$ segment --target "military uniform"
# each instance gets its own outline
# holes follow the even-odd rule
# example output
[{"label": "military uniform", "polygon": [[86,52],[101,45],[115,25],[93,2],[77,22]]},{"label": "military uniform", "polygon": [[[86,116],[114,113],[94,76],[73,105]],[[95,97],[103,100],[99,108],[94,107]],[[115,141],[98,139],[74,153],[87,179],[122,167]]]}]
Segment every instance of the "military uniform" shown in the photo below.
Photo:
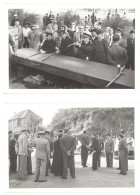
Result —
[{"label": "military uniform", "polygon": [[89,137],[87,135],[83,134],[83,136],[81,138],[81,146],[82,144],[81,149],[81,163],[83,167],[86,167],[87,159],[88,159],[88,155],[89,147],[88,149],[89,145]]},{"label": "military uniform", "polygon": [[93,51],[93,46],[91,42],[90,41],[86,44],[82,43],[81,47],[79,47],[79,56],[81,59],[88,60],[92,60],[92,57],[93,53],[92,55]]},{"label": "military uniform", "polygon": [[101,161],[101,152],[104,148],[104,143],[102,138],[101,138],[98,140],[99,142],[98,154],[99,152],[98,157],[97,163],[98,161],[98,167],[100,167]]},{"label": "military uniform", "polygon": [[92,150],[93,151],[92,162],[92,168],[93,170],[97,170],[98,168],[98,164],[97,163],[100,153],[99,140],[98,139],[94,137],[92,141],[91,151]]},{"label": "military uniform", "polygon": [[135,39],[129,38],[127,40],[127,47],[128,61],[126,68],[130,69],[131,68],[133,70],[135,70],[134,63],[135,65]]},{"label": "military uniform", "polygon": [[127,153],[128,155],[127,143],[125,139],[121,139],[123,140],[120,140],[119,145],[119,156],[120,166],[120,170],[121,172],[119,173],[126,175],[127,173],[128,168],[128,164]]},{"label": "military uniform", "polygon": [[114,147],[114,143],[113,139],[108,139],[105,141],[105,145],[106,159],[107,167],[113,167],[113,157]]}]

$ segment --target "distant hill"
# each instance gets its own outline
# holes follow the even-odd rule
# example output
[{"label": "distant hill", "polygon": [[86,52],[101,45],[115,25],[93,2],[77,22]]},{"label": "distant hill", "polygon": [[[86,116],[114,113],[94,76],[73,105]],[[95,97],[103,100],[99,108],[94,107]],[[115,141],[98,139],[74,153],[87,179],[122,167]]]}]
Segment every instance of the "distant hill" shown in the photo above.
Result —
[{"label": "distant hill", "polygon": [[57,132],[62,129],[67,128],[69,128],[73,135],[78,136],[82,134],[83,130],[87,130],[87,131],[89,135],[93,132],[100,132],[104,135],[109,132],[113,134],[111,135],[116,135],[121,129],[125,131],[126,133],[130,133],[132,136],[134,133],[134,109],[132,108],[74,108],[70,109],[60,109],[55,115],[51,123],[48,127],[52,133],[53,132],[55,131]]}]

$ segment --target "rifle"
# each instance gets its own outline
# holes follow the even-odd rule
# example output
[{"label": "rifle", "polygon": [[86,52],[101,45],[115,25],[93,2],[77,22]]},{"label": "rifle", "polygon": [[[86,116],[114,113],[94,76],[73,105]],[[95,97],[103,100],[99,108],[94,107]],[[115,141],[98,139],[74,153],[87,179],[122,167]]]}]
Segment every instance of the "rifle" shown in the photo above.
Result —
[{"label": "rifle", "polygon": [[125,67],[126,66],[123,66],[119,73],[104,87],[107,88],[114,82],[119,78],[120,78],[121,75],[124,75],[124,73],[121,73],[124,71]]},{"label": "rifle", "polygon": [[[55,52],[51,54],[51,55],[41,61],[46,61],[48,59],[52,56],[61,52],[61,51],[56,52],[58,51],[55,51]],[[77,43],[82,41],[78,41],[76,42],[75,42],[67,46],[67,48],[71,46],[76,44]],[[64,51],[67,49],[63,50]]]}]

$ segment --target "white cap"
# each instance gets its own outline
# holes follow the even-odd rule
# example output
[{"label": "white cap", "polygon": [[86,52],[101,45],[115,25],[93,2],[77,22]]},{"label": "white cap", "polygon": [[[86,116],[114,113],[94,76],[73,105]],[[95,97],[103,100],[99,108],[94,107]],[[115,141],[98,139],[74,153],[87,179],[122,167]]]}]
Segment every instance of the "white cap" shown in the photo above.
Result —
[{"label": "white cap", "polygon": [[17,16],[17,14],[14,14],[14,16]]}]

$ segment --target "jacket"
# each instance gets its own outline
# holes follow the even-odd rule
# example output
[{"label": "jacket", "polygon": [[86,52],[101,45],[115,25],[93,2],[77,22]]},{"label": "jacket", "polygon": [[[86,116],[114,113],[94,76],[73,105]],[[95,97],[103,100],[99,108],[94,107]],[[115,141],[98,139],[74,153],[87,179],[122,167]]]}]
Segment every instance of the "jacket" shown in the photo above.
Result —
[{"label": "jacket", "polygon": [[113,139],[108,139],[110,140],[106,140],[105,143],[105,152],[108,153],[114,152],[114,143]]},{"label": "jacket", "polygon": [[49,141],[44,138],[36,138],[34,142],[34,147],[36,147],[36,150],[35,157],[39,159],[44,160],[47,162],[47,160],[50,156],[50,150]]},{"label": "jacket", "polygon": [[60,145],[64,154],[67,155],[67,152],[70,151],[70,153],[73,157],[74,155],[74,151],[76,147],[76,139],[73,137],[69,135],[64,135],[64,136],[60,138]]},{"label": "jacket", "polygon": [[21,134],[18,139],[17,142],[17,148],[18,152],[17,150],[18,154],[19,155],[24,155],[28,156],[28,140],[26,135],[22,134]]}]

